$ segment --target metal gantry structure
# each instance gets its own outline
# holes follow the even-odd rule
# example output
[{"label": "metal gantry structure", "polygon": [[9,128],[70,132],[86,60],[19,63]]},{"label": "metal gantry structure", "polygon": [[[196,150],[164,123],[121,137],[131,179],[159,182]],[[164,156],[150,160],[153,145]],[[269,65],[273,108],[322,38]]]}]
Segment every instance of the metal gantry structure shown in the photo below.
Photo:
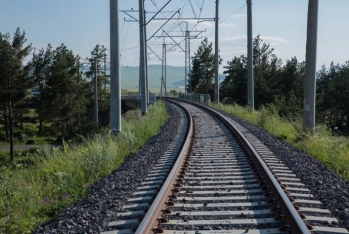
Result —
[{"label": "metal gantry structure", "polygon": [[[155,20],[165,20],[165,23],[161,25],[157,31],[146,40],[146,36],[140,36],[140,71],[139,82],[141,89],[141,96],[142,94],[142,84],[148,87],[147,67],[147,56],[146,49],[149,48],[151,49],[147,44],[148,41],[154,37],[158,37],[160,36],[155,36],[169,21],[174,20],[186,19],[187,20],[193,20],[210,21],[215,19],[213,18],[174,18],[175,15],[180,12],[180,8],[178,11],[172,11],[173,14],[170,17],[158,18],[155,17],[169,4],[172,0],[170,0],[157,12],[155,14],[148,22],[145,21],[145,17],[144,2],[141,3],[141,0],[139,0],[139,10],[122,10],[120,11],[128,15],[133,19],[127,20],[125,18],[125,22],[139,22],[140,26],[140,33],[146,35],[146,26],[150,21]],[[185,54],[185,83],[187,86],[187,81],[190,71],[190,39],[198,39],[196,34],[196,37],[191,37],[189,32],[187,24],[187,28],[184,36],[179,37],[185,37],[186,46],[184,51],[180,46],[171,36],[167,34],[168,37],[171,37],[175,44],[181,48]],[[166,80],[162,80],[166,77],[166,72],[162,72],[166,69],[162,68],[161,89],[163,85],[166,85]],[[142,16],[144,22],[142,22],[128,13],[131,12],[139,12],[139,20]],[[141,102],[142,113],[146,114],[147,111],[144,103]],[[163,49],[163,57],[166,58],[166,54]],[[166,61],[162,61],[163,66],[166,66]],[[148,96],[148,88],[143,92],[147,92],[146,97]],[[144,67],[145,72],[141,71],[143,68],[143,63],[145,64]],[[205,31],[198,31],[196,30],[199,34]],[[156,55],[160,60],[164,59],[160,59],[158,55]],[[144,62],[143,60],[141,57],[144,57]],[[178,37],[177,35],[173,37]],[[151,51],[155,54],[153,50]],[[147,105],[149,103],[146,101]],[[190,91],[191,93],[191,86]]]},{"label": "metal gantry structure", "polygon": [[[183,18],[173,19],[174,15],[180,12],[179,10],[174,12],[172,16],[168,18],[155,18],[167,5],[172,0],[169,0],[147,23],[145,19],[144,0],[139,0],[139,20],[130,15],[124,10],[122,11],[131,17],[133,22],[139,21],[140,26],[140,64],[139,79],[142,97],[141,104],[142,114],[146,114],[148,101],[147,56],[146,51],[148,47],[162,62],[161,91],[164,87],[166,94],[166,53],[167,49],[165,43],[162,44],[162,59],[147,45],[147,41],[154,37],[158,31],[162,29],[170,20],[193,20],[213,20],[210,18]],[[315,128],[315,91],[317,36],[318,0],[309,0],[308,11],[307,41],[306,52],[306,76],[304,88],[303,129],[310,129],[314,134]],[[118,55],[120,54],[119,43],[119,0],[110,0],[110,28],[111,32],[110,36],[111,44],[111,48],[110,52],[111,56],[110,68],[111,92],[111,117],[110,124],[111,132],[117,132],[121,130],[121,100],[120,77],[120,60]],[[248,94],[247,105],[250,111],[254,111],[254,86],[253,67],[252,12],[252,0],[246,0],[247,6],[247,74],[248,78],[247,87]],[[215,29],[215,101],[219,103],[219,77],[218,73],[219,61],[219,36],[218,32],[219,26],[219,0],[216,0]],[[190,60],[190,39],[192,39],[187,26],[185,33],[185,50],[181,49],[185,52],[185,84],[187,84],[191,67]],[[167,20],[150,38],[146,39],[146,25],[152,20]],[[192,92],[191,84],[189,82],[189,91]],[[179,43],[175,42],[179,47]]]},{"label": "metal gantry structure", "polygon": [[[186,21],[181,23],[186,23],[186,26],[185,35],[171,35],[163,29],[163,35],[159,36],[155,36],[155,37],[160,38],[165,38],[167,37],[171,39],[175,44],[174,46],[176,46],[180,48],[185,54],[185,94],[187,91],[186,86],[187,86],[189,78],[191,68],[190,51],[190,39],[201,39],[197,36],[206,31],[196,30],[194,31],[188,30],[188,21],[187,23]],[[173,38],[184,37],[185,45],[185,49],[182,48]],[[189,91],[191,94],[192,90],[191,82],[189,82]],[[193,37],[190,33],[192,32],[196,33]],[[165,62],[161,63],[164,64],[164,63]],[[176,31],[171,31],[174,32]],[[166,66],[166,61],[165,64]]]}]

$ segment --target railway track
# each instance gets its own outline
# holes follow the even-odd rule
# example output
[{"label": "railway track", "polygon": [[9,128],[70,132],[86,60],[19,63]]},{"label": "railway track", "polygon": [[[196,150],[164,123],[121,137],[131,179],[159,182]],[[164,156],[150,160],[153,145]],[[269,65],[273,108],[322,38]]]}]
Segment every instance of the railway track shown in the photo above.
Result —
[{"label": "railway track", "polygon": [[346,229],[337,227],[338,220],[332,217],[330,211],[324,208],[320,201],[315,200],[310,192],[290,170],[270,152],[266,146],[239,124],[206,107],[187,103],[181,102],[176,104],[181,114],[181,121],[173,142],[142,184],[133,194],[118,214],[119,219],[108,223],[108,229],[105,233],[116,233],[120,234],[133,233],[201,234],[270,233],[349,233]]}]

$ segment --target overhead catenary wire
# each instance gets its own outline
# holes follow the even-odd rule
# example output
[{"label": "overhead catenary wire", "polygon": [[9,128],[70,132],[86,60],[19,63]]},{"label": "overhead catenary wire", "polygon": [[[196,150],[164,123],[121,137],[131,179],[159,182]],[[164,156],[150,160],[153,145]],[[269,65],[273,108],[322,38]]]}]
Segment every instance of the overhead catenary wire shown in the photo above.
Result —
[{"label": "overhead catenary wire", "polygon": [[191,0],[189,0],[189,4],[190,4],[192,10],[195,17],[196,19],[196,14]]},{"label": "overhead catenary wire", "polygon": [[[129,21],[128,23],[125,36],[123,42],[121,51],[122,53],[125,44],[126,36],[127,38],[130,23]],[[122,54],[121,52],[121,54],[120,57]],[[125,21],[124,22],[125,24]]]},{"label": "overhead catenary wire", "polygon": [[[202,3],[201,7],[199,7],[199,12],[198,19],[200,19],[203,8],[205,1],[206,0],[203,0]],[[194,30],[200,21],[198,20],[197,22],[191,30],[191,31]]]},{"label": "overhead catenary wire", "polygon": [[221,21],[220,22],[222,23],[231,17],[232,15],[236,14],[236,15],[243,9],[244,9],[245,6],[246,8],[246,3],[244,4],[234,12]]},{"label": "overhead catenary wire", "polygon": [[[175,11],[178,10],[178,7],[182,6],[182,8],[179,12],[179,14],[176,20],[177,21],[170,21],[171,24],[165,26],[164,28],[168,33],[173,31],[177,29],[178,27],[184,36],[185,32],[186,29],[183,28],[182,22],[180,18],[187,12],[186,9],[189,9],[194,15],[195,18],[200,18],[200,17],[202,13],[205,0],[199,1],[201,0],[195,0],[195,4],[190,0],[181,0],[174,9]],[[126,34],[123,41],[121,52],[122,53],[126,51],[135,50],[139,48],[139,44],[131,47],[125,48],[126,44],[127,46],[126,39],[128,37],[129,23],[126,28]],[[152,5],[154,7],[159,10],[159,6],[157,5],[160,3],[155,1],[157,0],[152,0],[147,2]],[[148,41],[148,46],[150,46],[155,47],[151,44],[155,44],[157,40],[161,39],[159,38],[152,38],[152,39]],[[165,12],[158,12],[162,15],[166,17],[171,14],[171,11]],[[136,53],[132,54],[122,58],[125,59],[126,57],[128,61],[130,61],[129,59],[138,54]],[[198,7],[200,11],[196,12],[194,8]],[[158,48],[153,48],[155,52],[159,52]],[[181,44],[186,40],[182,40],[177,44]],[[177,46],[173,44],[173,46],[170,50]],[[185,7],[189,4],[191,5],[189,7]],[[125,55],[126,55],[130,53],[125,53]],[[196,27],[194,26],[193,30]],[[190,10],[190,8],[191,7],[192,9]],[[196,24],[197,25],[198,21]]]},{"label": "overhead catenary wire", "polygon": [[[227,17],[222,21],[221,22],[221,23],[226,20],[229,19],[226,23],[220,26],[219,29],[223,28],[225,26],[233,19],[246,7],[246,3],[243,5],[238,9],[230,15]],[[214,34],[215,32],[211,33],[206,35],[207,36]]]}]

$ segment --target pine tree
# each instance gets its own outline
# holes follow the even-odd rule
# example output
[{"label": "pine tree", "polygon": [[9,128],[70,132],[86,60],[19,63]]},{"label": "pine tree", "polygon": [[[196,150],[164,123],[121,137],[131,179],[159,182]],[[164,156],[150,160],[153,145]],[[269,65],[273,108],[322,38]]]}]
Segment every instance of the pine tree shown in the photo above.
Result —
[{"label": "pine tree", "polygon": [[49,113],[47,109],[50,104],[47,96],[45,90],[46,92],[47,81],[50,74],[50,66],[52,65],[53,55],[52,48],[50,44],[46,47],[46,50],[40,49],[38,54],[34,54],[31,62],[29,63],[30,73],[35,83],[35,85],[38,91],[38,94],[31,98],[31,102],[32,106],[35,110],[38,116],[39,124],[39,133],[42,133],[43,129],[43,123],[49,119]]},{"label": "pine tree", "polygon": [[[255,105],[257,109],[264,105],[274,102],[274,87],[277,80],[279,79],[282,61],[273,54],[273,50],[269,44],[264,43],[260,36],[256,36],[253,41],[253,48],[254,56],[253,54],[254,73],[255,95],[254,93],[255,101]],[[223,68],[228,69],[223,72],[227,75],[225,80],[221,84],[221,97],[223,101],[230,103],[236,103],[245,106],[247,102],[247,57],[243,55],[242,56],[233,58],[232,61],[228,61],[227,65]]]},{"label": "pine tree", "polygon": [[22,63],[23,59],[28,55],[31,49],[31,45],[24,47],[26,41],[25,36],[25,31],[21,32],[19,28],[17,28],[11,44],[9,34],[3,35],[0,34],[0,71],[1,69],[0,78],[0,97],[2,101],[3,113],[3,123],[8,131],[8,136],[10,140],[10,155],[11,161],[14,161],[13,147],[14,141],[13,137],[14,127],[14,121],[23,115],[23,107],[21,104],[26,96],[27,90],[31,87],[33,83],[29,76],[27,67],[23,66]]},{"label": "pine tree", "polygon": [[85,74],[87,78],[91,79],[92,84],[94,80],[95,67],[94,64],[96,61],[97,65],[97,80],[98,98],[98,102],[99,118],[101,123],[107,125],[105,124],[109,124],[108,117],[109,117],[108,113],[109,109],[109,91],[108,93],[106,87],[109,83],[109,77],[104,71],[104,61],[106,54],[106,48],[102,45],[101,47],[98,43],[91,52],[91,58],[86,58],[90,63],[91,65],[89,70]]},{"label": "pine tree", "polygon": [[246,56],[242,55],[242,56],[233,58],[232,61],[227,61],[228,66],[223,66],[226,70],[222,73],[227,75],[224,81],[222,81],[220,88],[220,92],[221,98],[224,103],[231,104],[235,103],[239,105],[245,106],[247,102],[247,60]]},{"label": "pine tree", "polygon": [[[205,37],[198,49],[194,54],[192,58],[192,69],[190,73],[188,83],[191,83],[192,88],[192,92],[206,94],[210,94],[212,101],[214,96],[214,86],[215,60],[215,56],[213,52],[212,43],[208,43],[208,38]],[[187,91],[189,91],[189,86],[190,85],[186,84]],[[219,59],[219,63],[220,65],[223,59]]]},{"label": "pine tree", "polygon": [[47,78],[47,83],[44,90],[44,94],[50,104],[47,107],[48,113],[50,113],[49,118],[50,122],[52,122],[52,126],[61,137],[72,136],[78,131],[79,118],[85,114],[87,110],[86,106],[88,101],[86,97],[86,92],[89,92],[90,86],[86,85],[86,81],[82,79],[81,74],[78,73],[79,69],[79,56],[75,56],[71,50],[68,50],[66,46],[62,44],[62,45],[53,51],[53,57],[52,64],[49,69],[49,75]]}]

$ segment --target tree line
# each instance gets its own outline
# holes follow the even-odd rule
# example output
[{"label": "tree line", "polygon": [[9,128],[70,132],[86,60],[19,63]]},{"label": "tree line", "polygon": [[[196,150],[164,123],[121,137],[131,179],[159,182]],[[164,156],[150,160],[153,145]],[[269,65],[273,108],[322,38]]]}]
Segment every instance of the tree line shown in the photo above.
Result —
[{"label": "tree line", "polygon": [[[33,52],[32,44],[26,44],[25,32],[17,28],[12,39],[8,33],[0,35],[0,128],[0,141],[10,141],[12,160],[13,154],[14,133],[15,127],[19,132],[25,127],[22,125],[30,123],[39,125],[37,134],[45,136],[54,136],[62,138],[75,136],[76,134],[87,135],[94,132],[99,131],[101,125],[107,125],[109,121],[109,91],[107,90],[108,76],[104,70],[103,66],[106,50],[103,46],[98,45],[92,50],[90,58],[86,58],[83,63],[81,57],[75,54],[63,44],[54,49],[50,44],[45,48],[40,49],[37,53]],[[100,117],[100,125],[93,123],[93,79],[96,67],[98,79],[98,93]],[[37,91],[36,95],[29,95],[32,89]],[[90,65],[96,63],[95,67]]]},{"label": "tree line", "polygon": [[[253,40],[254,89],[254,99],[256,109],[266,106],[272,107],[280,116],[292,119],[301,116],[303,112],[303,105],[305,74],[305,61],[299,61],[295,56],[284,62],[273,53],[274,49],[268,44],[264,42],[258,34]],[[318,123],[326,124],[333,129],[337,129],[340,133],[349,135],[349,61],[342,65],[331,63],[328,69],[324,64],[317,74],[316,119]],[[247,106],[247,57],[244,55],[233,57],[224,68],[224,73],[227,77],[220,83],[220,100],[226,104],[237,104],[243,106]],[[206,93],[210,94],[212,101],[214,96],[214,55],[211,43],[205,38],[192,58],[192,68],[189,81],[187,81],[192,83],[192,91],[200,93]],[[189,92],[189,84],[185,87]]]}]

